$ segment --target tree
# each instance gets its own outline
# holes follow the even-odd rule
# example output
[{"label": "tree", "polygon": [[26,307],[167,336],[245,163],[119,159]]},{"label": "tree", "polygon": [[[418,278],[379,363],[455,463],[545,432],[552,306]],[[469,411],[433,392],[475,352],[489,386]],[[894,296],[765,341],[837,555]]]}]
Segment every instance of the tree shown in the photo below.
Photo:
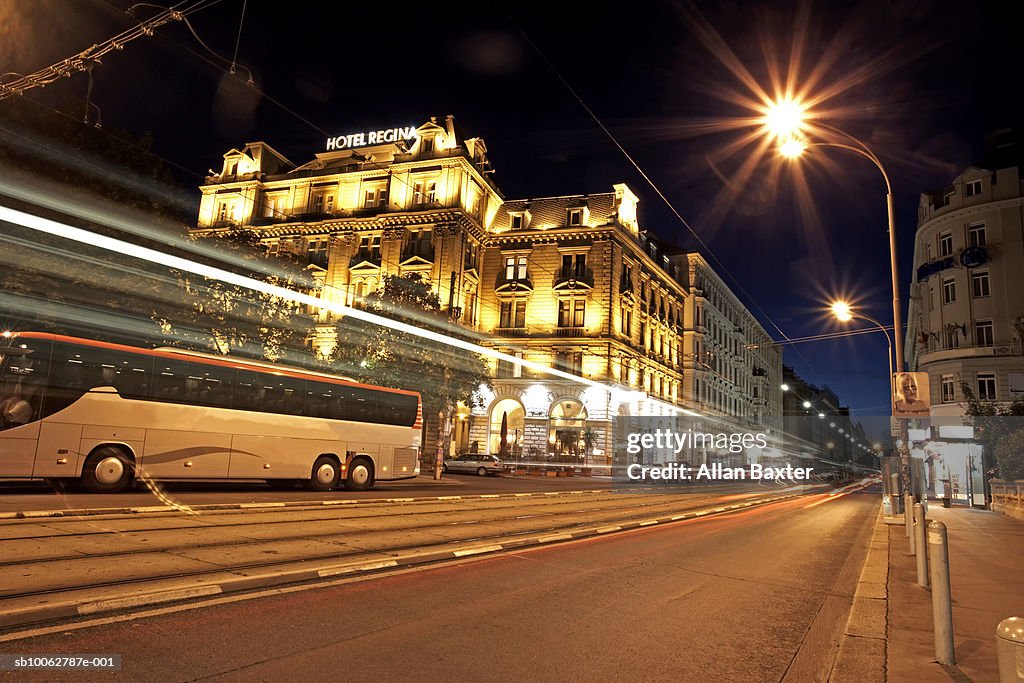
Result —
[{"label": "tree", "polygon": [[[221,354],[236,353],[277,362],[287,356],[308,356],[308,341],[314,327],[314,321],[305,311],[305,306],[293,300],[188,272],[175,271],[185,306],[175,318],[157,313],[154,317],[165,334],[167,343],[195,347]],[[196,250],[191,259],[274,286],[305,292],[315,291],[316,286],[308,271],[293,254],[270,256],[255,231],[236,230],[207,237],[191,238],[213,249]]]},{"label": "tree", "polygon": [[983,401],[976,398],[970,385],[962,381],[961,387],[968,404],[963,423],[973,425],[975,430],[975,439],[982,444],[986,471],[994,467],[998,468],[999,476],[1005,480],[1024,477],[1024,456],[1020,450],[1013,451],[1012,444],[1022,444],[1024,421],[1013,418],[1024,416],[1024,400],[1016,400],[1009,404],[992,401]]},{"label": "tree", "polygon": [[[405,331],[356,319],[350,316],[337,323],[338,343],[331,357],[333,368],[337,371],[365,382],[389,387],[420,390],[426,415],[439,415],[443,435],[439,440],[439,446],[447,440],[456,403],[461,402],[471,406],[480,385],[490,386],[486,361],[482,356],[451,345],[421,337]],[[384,317],[434,331],[458,339],[467,339],[465,331],[447,321],[437,296],[418,273],[404,276],[386,276],[381,289],[366,299],[366,310]]]}]

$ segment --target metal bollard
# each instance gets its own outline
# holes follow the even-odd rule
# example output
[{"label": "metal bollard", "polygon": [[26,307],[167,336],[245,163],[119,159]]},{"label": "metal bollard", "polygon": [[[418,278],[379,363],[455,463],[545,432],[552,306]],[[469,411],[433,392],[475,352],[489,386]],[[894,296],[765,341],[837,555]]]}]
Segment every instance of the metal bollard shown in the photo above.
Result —
[{"label": "metal bollard", "polygon": [[930,576],[932,588],[933,625],[936,660],[941,664],[955,665],[954,639],[952,617],[947,536],[945,524],[932,520],[927,527],[928,545],[928,553],[930,557]]},{"label": "metal bollard", "polygon": [[1024,679],[1024,619],[1016,617],[1011,617],[1003,620],[998,626],[996,633],[996,642],[999,679],[999,683],[1021,683]]},{"label": "metal bollard", "polygon": [[926,538],[926,512],[923,504],[918,503],[914,505],[915,533],[917,553],[917,584],[927,589],[929,585],[927,558],[928,557]]},{"label": "metal bollard", "polygon": [[[912,538],[912,526],[913,522],[912,511],[914,502],[913,495],[909,493],[905,493],[903,497],[904,507],[905,531],[908,537]],[[913,553],[913,541],[911,541],[911,548]]]}]

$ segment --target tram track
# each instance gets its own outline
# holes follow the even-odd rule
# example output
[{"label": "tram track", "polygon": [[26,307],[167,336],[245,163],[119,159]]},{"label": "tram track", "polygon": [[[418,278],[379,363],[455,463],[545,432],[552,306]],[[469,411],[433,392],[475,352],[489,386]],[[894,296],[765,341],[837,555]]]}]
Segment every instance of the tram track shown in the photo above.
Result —
[{"label": "tram track", "polygon": [[[218,542],[166,544],[156,544],[118,551],[84,554],[80,552],[21,559],[0,561],[0,578],[4,568],[23,567],[59,562],[87,562],[153,554],[229,549],[301,540],[333,543],[337,540],[359,538],[358,531],[348,530],[340,533],[336,527],[316,534],[306,530],[298,537],[287,532],[297,524],[344,522],[349,524],[366,521],[378,521],[402,517],[432,515],[475,515],[487,512],[487,517],[447,520],[426,524],[380,525],[373,528],[374,533],[429,533],[482,524],[507,524],[562,516],[566,510],[546,510],[556,505],[571,505],[582,501],[560,501],[550,499],[533,502],[528,506],[511,506],[436,510],[366,516],[361,517],[297,518],[252,524],[238,524],[202,526],[160,527],[130,530],[111,530],[18,537],[4,540],[33,541],[51,541],[62,547],[78,539],[102,542],[101,538],[105,536],[122,540],[138,535],[171,534],[188,531],[265,528],[272,524],[280,528],[281,535],[258,538],[235,538]],[[632,500],[630,505],[592,506],[572,509],[574,516],[602,515],[617,519],[620,512],[642,511],[644,516],[656,514],[659,509],[676,508],[685,500],[687,509],[717,497],[710,495],[682,499],[658,495],[656,499],[643,502]],[[541,528],[520,532],[508,531],[505,536],[536,531],[541,534],[549,529]],[[615,499],[587,500],[587,504],[621,501],[621,496]],[[378,551],[403,550],[416,545],[411,544]],[[452,539],[456,542],[469,542],[477,539],[471,537]],[[495,511],[514,511],[515,515],[494,515]],[[588,519],[575,525],[594,522]],[[0,600],[7,596],[0,590]],[[334,556],[327,554],[314,559]]]}]

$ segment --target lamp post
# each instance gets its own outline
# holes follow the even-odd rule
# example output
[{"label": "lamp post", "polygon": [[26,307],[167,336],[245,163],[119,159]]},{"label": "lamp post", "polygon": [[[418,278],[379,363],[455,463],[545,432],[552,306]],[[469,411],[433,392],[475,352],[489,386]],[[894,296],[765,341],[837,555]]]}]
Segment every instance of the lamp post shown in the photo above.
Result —
[{"label": "lamp post", "polygon": [[[810,147],[835,147],[861,156],[872,162],[882,175],[886,186],[886,201],[893,300],[893,316],[895,339],[894,363],[890,365],[890,403],[892,398],[893,369],[897,374],[903,370],[902,320],[899,287],[898,266],[893,193],[889,177],[881,161],[867,145],[857,138],[845,132],[816,120],[812,125],[807,123],[806,107],[801,103],[788,98],[768,103],[764,110],[762,122],[764,131],[778,141],[779,153],[792,160],[799,157]],[[900,429],[902,445],[900,451],[903,489],[910,490],[910,455],[907,443],[905,423],[900,423]],[[816,133],[820,138],[826,133],[831,139],[810,140],[810,133]]]},{"label": "lamp post", "polygon": [[858,312],[854,312],[848,303],[844,301],[836,301],[831,304],[830,309],[834,316],[841,322],[848,322],[855,318],[862,319],[872,323],[885,335],[888,345],[889,385],[890,383],[890,406],[893,399],[893,383],[894,379],[893,364],[893,344],[892,339],[888,331],[879,321],[868,315]]},{"label": "lamp post", "polygon": [[893,314],[895,338],[895,372],[902,372],[903,362],[902,322],[899,283],[893,194],[889,177],[879,158],[859,139],[845,132],[815,120],[812,128],[823,130],[843,138],[853,144],[828,141],[808,141],[804,122],[805,114],[802,106],[790,100],[784,100],[770,104],[766,109],[763,123],[767,131],[779,140],[779,151],[785,157],[796,160],[810,147],[835,147],[860,155],[873,163],[882,175],[885,183],[893,299]]}]

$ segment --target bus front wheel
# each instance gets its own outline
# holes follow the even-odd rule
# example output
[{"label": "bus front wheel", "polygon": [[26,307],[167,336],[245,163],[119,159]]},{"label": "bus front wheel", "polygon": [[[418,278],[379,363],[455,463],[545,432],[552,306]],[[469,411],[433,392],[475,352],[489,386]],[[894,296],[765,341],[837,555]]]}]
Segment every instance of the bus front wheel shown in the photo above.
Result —
[{"label": "bus front wheel", "polygon": [[111,446],[106,446],[98,449],[91,454],[87,460],[83,469],[82,482],[86,489],[94,493],[115,493],[123,491],[130,486],[134,479],[134,464],[122,450]]},{"label": "bus front wheel", "polygon": [[373,467],[369,460],[365,458],[355,458],[349,464],[346,475],[345,482],[346,489],[353,491],[360,491],[367,490],[373,486]]},{"label": "bus front wheel", "polygon": [[307,483],[307,487],[313,491],[324,492],[332,490],[337,486],[340,476],[339,466],[337,460],[329,456],[320,456],[315,461],[312,469],[311,476]]}]

